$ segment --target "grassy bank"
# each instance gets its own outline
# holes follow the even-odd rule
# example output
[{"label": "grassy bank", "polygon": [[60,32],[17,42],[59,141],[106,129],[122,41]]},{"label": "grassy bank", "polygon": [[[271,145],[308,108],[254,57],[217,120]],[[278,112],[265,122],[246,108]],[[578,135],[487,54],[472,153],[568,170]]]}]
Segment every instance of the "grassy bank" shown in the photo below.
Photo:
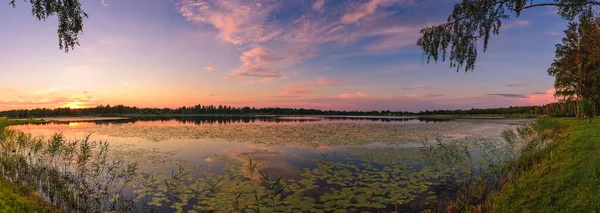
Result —
[{"label": "grassy bank", "polygon": [[[10,182],[0,175],[0,212],[53,212],[53,208],[48,204],[39,196],[31,189],[25,188],[18,185]],[[41,122],[39,121],[35,121],[23,120],[17,121],[4,118],[0,118],[0,131],[10,125],[12,125]]]},{"label": "grassy bank", "polygon": [[600,212],[600,120],[588,125],[587,120],[567,119],[557,119],[560,124],[561,133],[548,147],[531,156],[527,156],[528,159],[521,159],[521,162],[527,162],[527,170],[518,177],[504,184],[501,190],[490,198],[492,209],[497,212]]},{"label": "grassy bank", "polygon": [[51,205],[48,204],[39,196],[33,190],[21,187],[16,184],[10,182],[4,178],[0,176],[0,212],[7,212],[5,213],[14,212],[55,212]]},{"label": "grassy bank", "polygon": [[45,121],[40,120],[36,120],[32,119],[28,120],[14,120],[3,117],[0,117],[0,130],[1,130],[8,126],[13,125],[27,124],[38,123],[42,123]]}]

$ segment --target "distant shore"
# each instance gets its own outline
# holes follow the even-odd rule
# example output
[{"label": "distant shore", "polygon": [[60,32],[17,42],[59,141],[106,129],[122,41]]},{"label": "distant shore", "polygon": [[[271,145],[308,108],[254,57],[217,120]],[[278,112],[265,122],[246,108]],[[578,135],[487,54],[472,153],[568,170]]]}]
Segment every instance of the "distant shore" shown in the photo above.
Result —
[{"label": "distant shore", "polygon": [[376,119],[437,119],[443,120],[462,119],[489,119],[534,118],[537,116],[525,115],[505,115],[493,114],[471,115],[450,114],[428,115],[400,116],[385,116],[363,115],[365,116],[357,115],[288,115],[280,114],[282,115],[272,114],[124,114],[120,115],[116,114],[111,114],[109,115],[85,116],[59,117],[50,117],[28,118],[11,119],[11,120],[20,121],[32,120],[50,122],[79,122],[102,121],[113,121],[144,118],[163,118],[186,117],[280,117],[284,118],[289,117],[297,117],[336,118],[363,118],[367,119],[371,118]]},{"label": "distant shore", "polygon": [[34,120],[50,122],[76,122],[97,121],[105,121],[118,120],[122,120],[131,119],[128,117],[44,117],[42,118],[38,118],[18,119],[10,119],[12,120],[21,121]]}]

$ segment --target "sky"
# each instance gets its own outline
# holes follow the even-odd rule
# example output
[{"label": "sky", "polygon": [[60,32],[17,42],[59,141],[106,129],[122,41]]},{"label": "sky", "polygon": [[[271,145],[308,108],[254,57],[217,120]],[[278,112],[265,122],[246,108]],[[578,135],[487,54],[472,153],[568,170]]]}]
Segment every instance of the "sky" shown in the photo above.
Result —
[{"label": "sky", "polygon": [[90,18],[84,19],[84,31],[80,38],[80,46],[68,53],[58,49],[57,22],[55,17],[40,22],[32,16],[28,2],[17,1],[14,10],[8,3],[0,6],[0,110],[45,107],[90,107],[121,104],[142,107],[175,107],[202,104],[263,107],[282,107],[350,110],[402,110],[413,111],[440,109],[462,109],[546,104],[553,101],[553,78],[546,73],[554,57],[554,46],[559,42],[567,25],[552,8],[530,9],[504,22],[499,35],[491,38],[487,53],[480,52],[473,72],[458,71],[447,63],[427,64],[421,50],[416,44],[420,29],[425,26],[444,23],[457,0],[156,0],[84,0],[81,5]]}]

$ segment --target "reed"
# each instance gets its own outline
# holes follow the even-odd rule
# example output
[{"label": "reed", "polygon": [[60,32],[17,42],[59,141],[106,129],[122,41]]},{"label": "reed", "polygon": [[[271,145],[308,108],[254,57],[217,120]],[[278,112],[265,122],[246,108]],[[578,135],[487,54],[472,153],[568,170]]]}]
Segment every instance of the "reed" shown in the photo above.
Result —
[{"label": "reed", "polygon": [[530,164],[527,160],[535,161],[536,150],[543,149],[558,127],[550,121],[541,120],[533,124],[505,131],[504,140],[472,139],[446,141],[440,140],[425,140],[422,148],[352,148],[353,155],[341,160],[332,160],[331,153],[322,153],[322,158],[314,161],[315,167],[304,169],[298,178],[286,178],[270,175],[267,168],[260,165],[250,157],[246,162],[221,156],[224,172],[211,172],[209,168],[201,168],[182,160],[169,158],[167,154],[154,150],[137,152],[137,156],[126,156],[117,150],[113,150],[107,141],[90,141],[90,135],[78,140],[66,140],[62,134],[56,134],[50,138],[34,137],[29,134],[7,129],[0,131],[0,173],[9,180],[23,186],[33,186],[45,200],[64,212],[148,212],[169,211],[184,212],[302,212],[313,211],[328,212],[343,211],[364,212],[447,211],[477,211],[483,208],[485,198]]}]

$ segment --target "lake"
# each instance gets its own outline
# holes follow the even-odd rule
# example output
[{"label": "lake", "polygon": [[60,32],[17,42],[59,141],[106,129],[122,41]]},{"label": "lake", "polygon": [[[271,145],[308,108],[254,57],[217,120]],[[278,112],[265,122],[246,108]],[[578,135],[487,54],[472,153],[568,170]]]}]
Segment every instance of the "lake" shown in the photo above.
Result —
[{"label": "lake", "polygon": [[[469,141],[474,144],[483,143],[498,144],[502,142],[501,132],[513,128],[530,120],[480,119],[432,120],[407,117],[287,116],[255,117],[193,117],[99,120],[71,122],[65,120],[43,124],[12,126],[11,129],[30,133],[35,136],[51,137],[61,132],[66,140],[79,140],[89,136],[90,141],[106,141],[110,146],[110,158],[133,162],[149,176],[158,177],[152,180],[136,179],[137,184],[128,185],[125,196],[134,202],[134,208],[164,211],[180,210],[216,211],[229,212],[260,208],[264,204],[262,211],[303,211],[313,209],[332,211],[341,209],[360,211],[389,211],[398,210],[415,211],[434,208],[444,197],[441,185],[437,182],[440,172],[426,166],[422,153],[423,145],[437,141]],[[142,192],[142,182],[152,185]],[[165,188],[159,180],[167,183]],[[473,150],[474,155],[478,155],[477,150]]]}]

